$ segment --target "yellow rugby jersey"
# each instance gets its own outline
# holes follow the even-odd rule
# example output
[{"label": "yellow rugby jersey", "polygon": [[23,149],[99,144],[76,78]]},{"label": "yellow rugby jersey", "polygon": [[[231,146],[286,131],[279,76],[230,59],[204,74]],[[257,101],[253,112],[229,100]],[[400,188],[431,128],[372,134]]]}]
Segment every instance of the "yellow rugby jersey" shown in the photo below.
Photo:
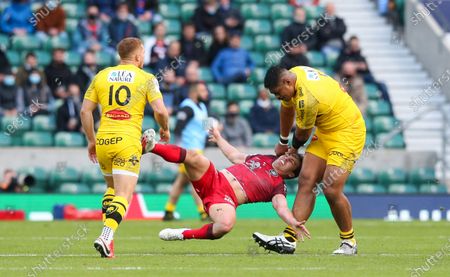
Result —
[{"label": "yellow rugby jersey", "polygon": [[362,120],[362,114],[352,99],[336,80],[316,69],[304,66],[298,66],[288,70],[297,76],[296,85],[296,95],[289,101],[281,101],[281,104],[286,107],[290,107],[294,106],[296,111],[296,125],[302,129],[309,129],[315,126],[323,132],[327,132],[339,130],[350,126],[358,120]]},{"label": "yellow rugby jersey", "polygon": [[86,92],[85,98],[101,105],[101,119],[98,133],[117,133],[126,134],[140,139],[144,111],[147,101],[150,103],[162,97],[157,80],[155,76],[144,71],[133,65],[118,65],[113,67],[109,67],[99,72],[94,78]]}]

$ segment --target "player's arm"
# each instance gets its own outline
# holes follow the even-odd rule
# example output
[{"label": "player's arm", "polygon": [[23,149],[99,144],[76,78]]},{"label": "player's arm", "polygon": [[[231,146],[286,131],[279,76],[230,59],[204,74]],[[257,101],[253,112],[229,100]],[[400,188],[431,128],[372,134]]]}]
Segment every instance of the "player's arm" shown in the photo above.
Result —
[{"label": "player's arm", "polygon": [[210,135],[209,137],[209,141],[217,143],[218,147],[229,161],[234,164],[240,164],[244,163],[247,156],[247,154],[241,152],[233,146],[226,141],[221,135],[219,130],[214,127],[209,130]]},{"label": "player's arm", "polygon": [[89,157],[92,162],[96,163],[97,161],[95,149],[95,135],[94,124],[93,113],[97,107],[97,103],[85,98],[82,105],[80,112],[80,117],[83,129],[88,143],[88,147]]},{"label": "player's arm", "polygon": [[309,238],[310,238],[310,234],[308,230],[304,225],[305,221],[300,222],[296,220],[288,206],[286,197],[282,194],[276,194],[272,199],[272,204],[278,215],[284,222],[290,226],[295,229],[302,239],[303,241],[303,235],[304,235]]},{"label": "player's arm", "polygon": [[280,156],[281,155],[285,153],[288,149],[288,140],[289,134],[292,128],[295,116],[295,107],[291,104],[293,103],[287,103],[283,101],[280,103],[282,104],[280,110],[280,139],[278,144],[276,145],[275,150],[276,155]]},{"label": "player's arm", "polygon": [[161,140],[167,142],[170,140],[169,121],[169,116],[167,110],[165,106],[162,98],[158,98],[158,99],[152,101],[150,104],[154,112],[154,117],[157,123],[160,127],[160,132]]},{"label": "player's arm", "polygon": [[304,113],[300,112],[300,117],[297,115],[296,129],[292,141],[292,145],[293,151],[296,151],[306,143],[311,135],[313,128],[314,128],[318,113],[318,102],[315,98],[311,97],[305,100],[305,106],[303,112]]}]

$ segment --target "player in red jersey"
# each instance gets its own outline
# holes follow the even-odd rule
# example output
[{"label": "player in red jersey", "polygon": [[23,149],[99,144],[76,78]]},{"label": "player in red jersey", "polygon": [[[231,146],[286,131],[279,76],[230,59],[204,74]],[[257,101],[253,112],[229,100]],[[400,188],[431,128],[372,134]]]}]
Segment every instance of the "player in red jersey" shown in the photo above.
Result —
[{"label": "player in red jersey", "polygon": [[230,232],[236,222],[236,207],[242,204],[258,202],[272,202],[274,208],[281,219],[290,226],[294,227],[301,238],[310,236],[303,222],[297,222],[288,206],[286,199],[286,188],[283,178],[295,178],[299,173],[301,166],[302,156],[298,154],[286,154],[278,157],[271,155],[247,155],[241,152],[227,142],[214,127],[210,132],[210,141],[216,142],[223,153],[233,165],[218,172],[212,162],[202,155],[194,151],[184,149],[176,145],[160,144],[156,142],[154,129],[150,129],[144,132],[142,137],[143,153],[150,152],[160,156],[165,160],[172,163],[184,163],[188,176],[192,183],[194,188],[202,200],[206,211],[213,222],[198,229],[164,229],[159,233],[159,237],[164,240],[207,239],[218,239]]}]

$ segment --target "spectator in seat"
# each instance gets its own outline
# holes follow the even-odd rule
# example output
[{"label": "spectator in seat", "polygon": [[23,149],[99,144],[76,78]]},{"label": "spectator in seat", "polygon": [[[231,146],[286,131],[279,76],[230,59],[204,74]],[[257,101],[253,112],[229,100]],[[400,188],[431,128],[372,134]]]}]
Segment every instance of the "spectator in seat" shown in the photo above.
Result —
[{"label": "spectator in seat", "polygon": [[17,116],[17,100],[18,92],[19,88],[16,83],[15,78],[11,71],[7,72],[1,72],[0,75],[0,116]]},{"label": "spectator in seat", "polygon": [[36,25],[37,35],[42,41],[46,41],[50,36],[51,38],[56,37],[67,38],[66,27],[66,17],[65,13],[63,9],[58,1],[46,1],[44,5],[36,11],[36,19],[40,15],[45,15],[42,19],[38,20]]},{"label": "spectator in seat", "polygon": [[280,127],[279,117],[279,113],[277,109],[273,105],[270,99],[268,91],[265,89],[261,89],[255,104],[250,111],[249,120],[253,133],[279,133]]},{"label": "spectator in seat", "polygon": [[219,13],[221,21],[221,24],[223,24],[229,32],[242,32],[244,27],[244,20],[239,10],[231,6],[230,0],[220,0]]},{"label": "spectator in seat", "polygon": [[177,82],[180,84],[184,83],[184,75],[186,64],[186,62],[183,56],[181,56],[181,46],[179,41],[172,41],[169,45],[167,52],[167,54],[164,59],[160,60],[156,65],[156,70],[159,74],[163,74],[167,70],[172,69],[175,71],[177,78]]},{"label": "spectator in seat", "polygon": [[11,66],[5,52],[5,50],[0,47],[0,73],[7,73],[11,71]]},{"label": "spectator in seat", "polygon": [[116,15],[111,21],[109,25],[110,46],[114,48],[116,47],[117,43],[126,37],[139,37],[138,30],[136,26],[130,18],[129,8],[127,2],[122,2],[117,6]]},{"label": "spectator in seat", "polygon": [[81,122],[79,117],[82,101],[82,99],[79,86],[75,83],[70,83],[67,88],[68,96],[65,100],[63,105],[59,107],[57,111],[56,122],[58,132],[62,131],[67,132],[81,132]]},{"label": "spectator in seat", "polygon": [[35,25],[37,24],[37,19],[33,16],[31,8],[31,4],[29,0],[12,0],[10,5],[6,7],[1,15],[0,22],[0,27],[3,33],[10,35],[22,36],[33,33],[35,29]]},{"label": "spectator in seat", "polygon": [[368,104],[368,99],[367,95],[365,91],[364,82],[363,78],[358,74],[356,64],[351,62],[346,62],[342,65],[341,69],[337,75],[337,79],[351,97],[358,107],[363,115],[365,115]]},{"label": "spectator in seat", "polygon": [[27,81],[18,92],[19,92],[18,99],[18,111],[21,112],[28,110],[34,111],[37,110],[33,115],[40,114],[48,114],[52,111],[54,99],[52,93],[50,89],[45,83],[41,76],[37,70],[32,70]]},{"label": "spectator in seat", "polygon": [[133,12],[139,20],[149,22],[158,22],[162,20],[161,16],[158,14],[159,6],[159,0],[130,0],[132,1],[127,1],[129,2],[131,7],[132,7]]},{"label": "spectator in seat", "polygon": [[46,83],[46,77],[44,71],[38,68],[38,60],[36,56],[33,52],[28,52],[25,57],[25,60],[23,64],[18,70],[16,76],[16,82],[18,86],[22,86],[28,81],[29,77],[31,71],[38,71],[40,76],[44,83]]},{"label": "spectator in seat", "polygon": [[326,55],[332,53],[339,53],[345,47],[344,36],[347,28],[344,20],[336,15],[336,10],[335,6],[332,2],[328,2],[325,7],[325,24],[318,29],[318,48]]},{"label": "spectator in seat", "polygon": [[305,54],[307,53],[306,49],[307,49],[306,45],[302,44],[290,48],[288,52],[286,52],[282,59],[280,61],[280,66],[289,70],[290,69],[296,66],[309,66],[309,61]]},{"label": "spectator in seat", "polygon": [[189,91],[191,86],[195,84],[200,82],[199,72],[199,68],[197,63],[190,62],[187,66],[185,72],[185,81],[181,87],[178,97],[175,100],[175,106],[178,106],[184,99],[188,98]]},{"label": "spectator in seat", "polygon": [[228,45],[228,37],[227,32],[224,26],[223,25],[219,25],[214,28],[213,35],[213,40],[208,52],[208,65],[211,65],[215,58],[221,50],[227,47]]},{"label": "spectator in seat", "polygon": [[221,132],[223,137],[232,145],[238,147],[247,147],[251,146],[252,142],[252,132],[249,124],[246,119],[240,116],[240,110],[239,106],[237,102],[229,102],[227,105],[227,112],[225,116],[225,119],[222,124],[223,128]]},{"label": "spectator in seat", "polygon": [[154,25],[153,30],[154,36],[150,37],[150,38],[145,40],[144,45],[145,50],[146,48],[146,53],[151,53],[144,58],[144,64],[149,65],[154,68],[159,61],[165,58],[167,51],[168,47],[168,43],[166,37],[166,28],[163,22],[160,22]]},{"label": "spectator in seat", "polygon": [[196,8],[193,15],[192,20],[194,22],[197,32],[202,33],[211,33],[215,27],[221,23],[221,17],[219,11],[219,6],[216,0],[204,0],[202,5]]},{"label": "spectator in seat", "polygon": [[115,12],[119,2],[123,3],[123,1],[121,0],[88,0],[87,3],[88,6],[96,6],[99,8],[100,14],[100,18],[102,21],[107,23],[111,21],[111,19],[115,16]]},{"label": "spectator in seat", "polygon": [[169,115],[173,115],[174,111],[176,100],[179,95],[180,86],[177,83],[175,72],[173,69],[169,69],[164,72],[163,76],[163,80],[160,84],[160,90],[163,96],[164,103],[166,107],[169,114]]},{"label": "spectator in seat", "polygon": [[69,67],[65,62],[65,50],[61,48],[53,49],[53,57],[52,61],[45,69],[45,74],[47,79],[46,82],[50,88],[55,98],[61,98],[64,96],[57,94],[57,88],[61,86],[67,86],[67,85],[72,77],[72,73]]},{"label": "spectator in seat", "polygon": [[[305,50],[316,48],[317,39],[315,33],[311,34],[313,29],[306,21],[306,10],[302,7],[295,7],[293,14],[293,22],[289,25],[282,31],[281,38],[281,45],[286,45],[287,49],[294,47],[300,43],[306,45],[307,49]],[[297,41],[302,40],[299,42]]]},{"label": "spectator in seat", "polygon": [[307,5],[311,5],[315,6],[319,5],[320,1],[321,0],[289,0],[289,4],[293,6],[298,7]]},{"label": "spectator in seat", "polygon": [[83,62],[79,67],[75,75],[75,79],[81,91],[81,98],[83,99],[86,91],[89,85],[99,70],[97,64],[95,51],[87,51],[83,56]]},{"label": "spectator in seat", "polygon": [[86,18],[79,21],[76,31],[73,34],[73,45],[76,50],[80,53],[84,53],[89,50],[98,51],[104,50],[113,53],[115,49],[109,47],[108,43],[109,39],[109,35],[107,26],[104,22],[100,20],[99,15],[99,11],[98,7],[94,5],[89,5],[86,10]]},{"label": "spectator in seat", "polygon": [[230,35],[229,43],[229,47],[221,50],[213,62],[211,69],[217,83],[226,84],[237,82],[245,82],[250,75],[251,71],[254,67],[254,64],[252,60],[248,51],[240,47],[241,39],[240,35],[236,33]]},{"label": "spectator in seat", "polygon": [[183,53],[183,57],[185,58],[187,62],[194,61],[198,62],[200,64],[204,65],[205,56],[205,52],[204,45],[203,41],[195,37],[196,32],[195,25],[190,22],[183,24],[182,38],[180,39],[181,49],[181,53]]}]

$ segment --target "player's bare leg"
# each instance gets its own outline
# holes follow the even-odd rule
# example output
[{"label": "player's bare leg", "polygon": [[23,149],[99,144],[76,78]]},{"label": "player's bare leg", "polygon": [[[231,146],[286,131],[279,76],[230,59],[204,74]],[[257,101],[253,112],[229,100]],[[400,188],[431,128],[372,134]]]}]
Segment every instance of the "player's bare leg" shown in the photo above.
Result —
[{"label": "player's bare leg", "polygon": [[189,181],[188,177],[183,173],[179,173],[176,178],[173,184],[169,193],[169,198],[166,204],[165,209],[165,213],[163,219],[163,220],[168,221],[175,219],[174,216],[174,211],[175,211],[178,200],[184,189],[184,188]]},{"label": "player's bare leg", "polygon": [[203,227],[196,229],[164,229],[159,233],[159,237],[164,240],[176,240],[199,239],[208,239],[212,240],[220,238],[231,231],[235,223],[236,219],[236,212],[234,207],[228,204],[221,203],[211,205],[209,209],[209,213],[210,217],[213,222],[205,225]]},{"label": "player's bare leg", "polygon": [[323,192],[329,205],[334,218],[340,230],[340,236],[342,240],[341,246],[332,254],[337,254],[352,255],[357,253],[357,246],[352,225],[352,216],[351,205],[346,196],[344,195],[343,190],[345,183],[350,173],[347,171],[337,166],[328,165],[323,178]]}]

